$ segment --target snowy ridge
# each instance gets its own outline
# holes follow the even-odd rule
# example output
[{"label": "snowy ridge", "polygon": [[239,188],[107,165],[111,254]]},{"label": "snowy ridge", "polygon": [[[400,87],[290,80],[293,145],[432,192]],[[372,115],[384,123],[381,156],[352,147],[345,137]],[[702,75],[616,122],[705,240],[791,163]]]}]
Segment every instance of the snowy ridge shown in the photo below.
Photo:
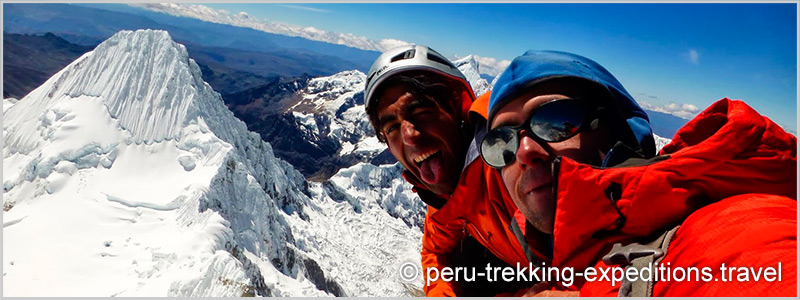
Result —
[{"label": "snowy ridge", "polygon": [[4,112],[18,102],[19,100],[15,98],[6,98],[4,99],[3,100],[3,112]]},{"label": "snowy ridge", "polygon": [[[316,184],[311,185],[287,163],[275,158],[271,148],[228,111],[219,95],[202,81],[199,68],[186,54],[184,46],[174,43],[165,31],[142,30],[134,32],[123,30],[65,68],[16,104],[4,99],[3,197],[4,211],[4,296],[47,295],[98,296],[224,296],[407,295],[413,290],[387,274],[386,268],[418,256],[419,230],[386,213],[382,207],[363,203],[361,213],[346,207],[352,204],[335,201]],[[360,244],[358,249],[334,243],[345,239],[349,230],[362,230],[375,237],[370,244]],[[353,253],[361,253],[362,264],[348,263]],[[389,237],[374,232],[389,228],[397,233]],[[382,252],[383,262],[366,259]],[[368,290],[363,286],[376,286],[381,281],[381,289]],[[360,220],[359,227],[341,220]],[[331,214],[334,207],[341,213]]]},{"label": "snowy ridge", "polygon": [[[482,74],[485,74],[491,76],[498,76],[510,65],[511,61],[509,60],[499,60],[494,58],[488,57],[484,57],[476,55],[471,55],[477,61],[481,68],[480,70]],[[461,57],[455,54],[455,59],[459,60],[466,57]]]},{"label": "snowy ridge", "polygon": [[333,113],[338,110],[344,105],[355,106],[353,98],[356,93],[363,91],[364,87],[365,75],[361,71],[354,70],[352,71],[344,71],[331,76],[315,78],[309,81],[306,91],[306,98],[316,105],[316,110],[323,109]]},{"label": "snowy ridge", "polygon": [[357,152],[368,160],[385,150],[385,145],[379,143],[373,133],[364,109],[363,91],[366,78],[365,73],[356,70],[342,72],[329,76],[315,78],[309,81],[307,88],[299,92],[302,96],[302,100],[289,109],[297,120],[299,125],[312,141],[324,138],[329,138],[340,145],[339,156]]},{"label": "snowy ridge", "polygon": [[[181,62],[175,58],[186,57],[186,48],[176,46],[170,39],[164,39],[166,32],[150,35],[136,35],[131,32],[116,35],[97,47],[95,51],[105,55],[96,55],[86,54],[58,73],[41,87],[33,91],[27,98],[45,99],[37,102],[38,108],[50,106],[64,96],[72,98],[82,97],[98,97],[102,95],[111,117],[117,120],[122,128],[130,133],[135,142],[156,142],[177,137],[177,129],[198,114],[197,107],[189,106],[197,95],[197,91],[176,87],[202,86],[202,82],[181,82],[194,79],[189,76],[173,76],[174,73],[189,72],[187,57]],[[13,141],[13,149],[24,150],[33,144],[22,141]],[[13,114],[7,118],[12,123],[17,123],[19,115]],[[153,57],[148,56],[157,49],[165,49],[160,55]],[[148,76],[129,76],[132,74],[145,74]],[[148,49],[139,45],[151,45]],[[91,66],[91,70],[84,69],[87,65]],[[76,76],[72,74],[77,72],[82,76]],[[127,62],[120,65],[118,61]],[[174,87],[178,90],[167,90]]]}]

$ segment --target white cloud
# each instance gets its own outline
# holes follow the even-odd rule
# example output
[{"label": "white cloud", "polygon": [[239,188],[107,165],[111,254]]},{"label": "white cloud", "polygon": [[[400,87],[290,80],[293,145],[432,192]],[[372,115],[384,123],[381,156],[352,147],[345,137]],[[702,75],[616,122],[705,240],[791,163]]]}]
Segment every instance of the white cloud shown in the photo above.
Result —
[{"label": "white cloud", "polygon": [[[142,3],[138,4],[130,4],[148,9],[173,15],[194,18],[209,22],[250,28],[270,33],[302,37],[307,39],[343,45],[365,50],[382,51],[403,45],[412,44],[409,42],[390,38],[377,41],[368,38],[347,33],[332,32],[308,26],[301,26],[255,18],[244,12],[233,14],[225,10],[217,10],[203,5],[179,3]],[[494,58],[475,56],[480,65],[480,72],[492,76],[498,75],[510,64],[510,60],[498,60]],[[329,11],[298,5],[281,5],[287,7],[322,12],[329,12]],[[456,55],[456,59],[464,58]]]},{"label": "white cloud", "polygon": [[[660,106],[651,104],[647,102],[637,101],[642,108],[648,110],[670,114],[684,119],[690,119],[696,116],[701,110],[695,105],[686,103],[680,103],[670,102],[669,104]],[[650,98],[657,98],[653,96],[642,94]]]},{"label": "white cloud", "polygon": [[280,6],[288,8],[303,10],[315,12],[326,13],[331,12],[327,10],[310,7],[297,5],[281,4]]},{"label": "white cloud", "polygon": [[688,52],[688,57],[691,62],[696,65],[699,64],[699,60],[700,56],[699,52],[695,49],[690,49]]},{"label": "white cloud", "polygon": [[386,50],[405,45],[412,44],[410,43],[405,41],[394,39],[383,39],[377,42],[380,44],[379,48],[382,49]]},{"label": "white cloud", "polygon": [[[383,51],[409,42],[393,39],[385,39],[377,41],[347,33],[341,33],[324,30],[308,26],[301,26],[255,18],[244,12],[233,14],[225,10],[217,10],[203,5],[179,3],[142,3],[138,4],[130,4],[148,9],[173,15],[194,18],[209,22],[250,28],[261,31],[283,35],[303,37],[307,39],[348,46],[365,50]],[[293,5],[283,5],[289,7],[299,9],[309,9],[322,12],[329,12],[308,7]]]},{"label": "white cloud", "polygon": [[[485,74],[492,76],[496,76],[504,71],[510,64],[511,60],[498,60],[494,58],[488,57],[484,57],[473,55],[475,59],[479,64],[479,69],[480,73]],[[464,58],[464,56],[455,55],[456,60],[459,59]]]}]

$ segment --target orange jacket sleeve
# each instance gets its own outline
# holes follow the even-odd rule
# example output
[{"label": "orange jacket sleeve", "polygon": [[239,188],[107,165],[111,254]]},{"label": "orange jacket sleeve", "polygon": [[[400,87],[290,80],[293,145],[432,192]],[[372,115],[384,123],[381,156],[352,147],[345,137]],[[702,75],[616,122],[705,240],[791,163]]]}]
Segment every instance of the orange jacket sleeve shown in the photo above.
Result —
[{"label": "orange jacket sleeve", "polygon": [[[458,242],[464,238],[464,232],[454,226],[444,226],[432,220],[431,216],[437,209],[429,207],[425,221],[425,230],[423,235],[421,257],[422,272],[424,281],[423,284],[426,296],[457,296],[460,289],[456,283],[443,280],[436,275],[440,273],[443,267],[450,267],[449,256],[458,244]],[[434,280],[429,281],[428,277],[429,273],[428,270],[434,268],[436,271],[431,270],[431,275],[434,275]]]}]

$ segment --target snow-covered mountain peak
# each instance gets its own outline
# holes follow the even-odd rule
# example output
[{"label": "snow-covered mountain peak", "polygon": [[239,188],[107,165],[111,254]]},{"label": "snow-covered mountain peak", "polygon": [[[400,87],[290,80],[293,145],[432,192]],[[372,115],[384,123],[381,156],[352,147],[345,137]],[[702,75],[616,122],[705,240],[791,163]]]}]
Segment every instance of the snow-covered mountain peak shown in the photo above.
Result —
[{"label": "snow-covered mountain peak", "polygon": [[472,87],[476,97],[478,97],[486,92],[491,90],[492,86],[483,78],[481,77],[479,69],[480,65],[474,55],[469,55],[465,57],[457,60],[453,62],[462,73],[466,76],[467,80]]},{"label": "snow-covered mountain peak", "polygon": [[470,64],[469,68],[473,69],[477,72],[479,72],[479,63],[475,57],[474,55],[468,55],[465,57],[461,58],[454,61],[452,62],[458,67],[465,64]]},{"label": "snow-covered mountain peak", "polygon": [[[190,63],[185,47],[174,42],[166,31],[141,30],[119,32],[69,65],[23,99],[26,111],[31,112],[31,99],[36,99],[39,105],[46,106],[60,99],[85,97],[102,101],[109,114],[130,137],[136,143],[145,143],[177,138],[179,129],[196,119],[203,106],[194,102],[203,94],[211,92],[210,88],[204,85],[196,64]],[[9,121],[14,124],[16,116],[24,119],[23,115],[11,114]]]},{"label": "snow-covered mountain peak", "polygon": [[[40,156],[33,167],[40,176],[46,176],[55,164],[62,160],[73,160],[93,154],[101,157],[87,161],[85,167],[95,166],[99,163],[107,167],[114,163],[119,146],[159,143],[172,140],[179,149],[190,152],[181,156],[179,162],[188,172],[198,164],[215,165],[221,157],[213,156],[233,149],[246,156],[241,150],[230,145],[242,144],[243,138],[258,141],[257,136],[247,134],[246,127],[225,108],[219,95],[203,82],[199,68],[188,56],[185,47],[174,42],[166,31],[140,30],[119,32],[57,73],[42,85],[4,112],[6,138],[4,157],[13,154]],[[13,176],[7,178],[5,184],[12,184]]]},{"label": "snow-covered mountain peak", "polygon": [[[309,200],[307,186],[301,175],[285,162],[275,159],[271,148],[226,109],[221,98],[200,78],[200,71],[181,45],[174,43],[164,31],[122,31],[66,67],[34,91],[4,111],[3,188],[4,222],[4,295],[73,295],[84,296],[139,295],[279,295],[274,286],[297,275],[298,269],[292,266],[298,255],[288,248],[294,243],[286,218],[302,218],[302,205]],[[265,284],[264,274],[280,277]]]},{"label": "snow-covered mountain peak", "polygon": [[[418,261],[419,241],[418,209],[409,202],[382,198],[382,205],[373,204],[372,195],[407,194],[395,181],[382,180],[374,186],[379,192],[341,202],[352,186],[345,181],[309,184],[290,164],[275,158],[272,148],[227,109],[220,96],[203,81],[198,67],[182,47],[160,30],[122,31],[72,63],[21,100],[4,99],[3,198],[3,266],[4,296],[46,295],[95,296],[238,296],[409,295],[409,288],[392,276],[401,262]],[[354,72],[325,81],[345,94],[360,91],[353,79],[364,75]],[[356,234],[373,238],[354,244]],[[367,172],[386,177],[394,172]]]},{"label": "snow-covered mountain peak", "polygon": [[[287,260],[287,237],[291,236],[280,210],[294,211],[305,198],[305,181],[289,165],[274,158],[271,148],[228,111],[219,95],[201,80],[199,67],[189,58],[184,47],[172,41],[166,31],[121,31],[63,69],[4,112],[3,186],[4,220],[4,278],[7,295],[37,294],[88,295],[241,295],[245,286],[255,293],[270,294],[269,288],[251,268],[242,268],[240,264],[249,262],[238,249],[247,248],[253,255],[270,260]],[[258,232],[260,243],[242,240],[244,232]],[[210,275],[226,279],[228,286],[200,280]],[[31,286],[47,284],[47,291]],[[48,257],[48,263],[38,263],[42,257]],[[33,231],[38,239],[28,239]],[[289,270],[277,266],[278,273]]]}]

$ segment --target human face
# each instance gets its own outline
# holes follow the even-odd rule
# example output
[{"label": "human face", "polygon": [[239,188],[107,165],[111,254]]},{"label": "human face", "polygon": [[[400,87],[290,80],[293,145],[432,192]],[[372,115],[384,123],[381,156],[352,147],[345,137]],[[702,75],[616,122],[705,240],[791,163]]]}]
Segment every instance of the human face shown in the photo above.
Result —
[{"label": "human face", "polygon": [[395,158],[429,190],[439,195],[447,195],[453,191],[458,182],[463,164],[465,148],[462,144],[462,135],[460,125],[460,118],[448,112],[430,98],[422,96],[418,97],[411,93],[404,86],[396,85],[387,89],[379,100],[378,112],[379,134],[383,134],[386,139],[388,147]]},{"label": "human face", "polygon": [[[526,218],[537,230],[552,235],[555,214],[554,181],[552,168],[555,157],[562,156],[584,163],[599,165],[604,157],[604,151],[610,142],[610,134],[602,121],[596,130],[583,131],[564,141],[552,143],[536,141],[526,128],[520,132],[519,146],[514,161],[500,170],[504,183],[517,207]],[[492,129],[502,126],[518,126],[527,120],[534,110],[545,103],[558,99],[571,98],[592,98],[591,92],[575,82],[552,80],[533,87],[526,93],[510,101],[498,111],[491,125]]]}]

